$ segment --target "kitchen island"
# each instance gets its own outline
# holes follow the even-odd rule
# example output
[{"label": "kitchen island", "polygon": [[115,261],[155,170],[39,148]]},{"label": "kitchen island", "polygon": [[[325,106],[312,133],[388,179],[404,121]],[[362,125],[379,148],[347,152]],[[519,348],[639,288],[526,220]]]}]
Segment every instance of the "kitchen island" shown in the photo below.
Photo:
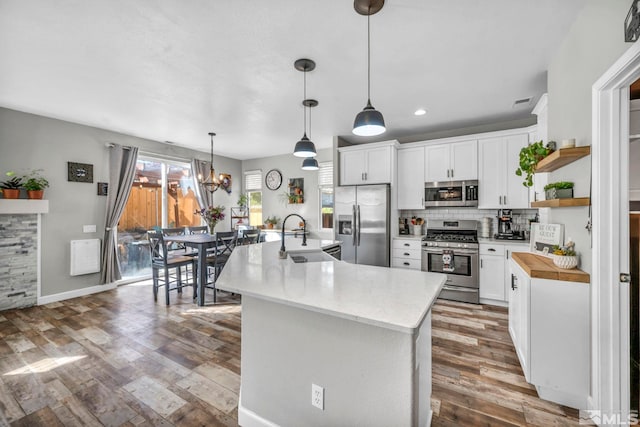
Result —
[{"label": "kitchen island", "polygon": [[[278,258],[279,242],[236,247],[217,282],[217,288],[242,294],[241,390],[238,411],[239,424],[244,426],[305,425],[425,426],[430,424],[431,366],[431,308],[446,279],[446,275],[410,270],[351,264],[336,260],[321,252],[321,248],[329,246],[334,242],[309,239],[307,247],[302,247],[300,239],[286,239],[287,251],[292,255],[306,258],[308,262],[296,263],[290,258]],[[312,384],[324,389],[312,399]]]}]

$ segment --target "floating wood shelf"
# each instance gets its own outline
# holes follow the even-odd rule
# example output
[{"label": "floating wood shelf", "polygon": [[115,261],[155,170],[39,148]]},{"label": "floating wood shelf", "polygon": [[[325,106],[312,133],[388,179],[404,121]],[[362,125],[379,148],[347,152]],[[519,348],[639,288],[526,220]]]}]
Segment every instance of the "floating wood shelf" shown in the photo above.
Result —
[{"label": "floating wood shelf", "polygon": [[559,149],[543,159],[536,165],[535,173],[547,172],[551,172],[559,168],[577,160],[590,154],[590,146],[582,146],[579,147]]},{"label": "floating wood shelf", "polygon": [[552,207],[562,207],[585,206],[589,206],[590,202],[590,197],[583,197],[581,198],[571,198],[555,199],[539,201],[531,202],[531,208]]}]

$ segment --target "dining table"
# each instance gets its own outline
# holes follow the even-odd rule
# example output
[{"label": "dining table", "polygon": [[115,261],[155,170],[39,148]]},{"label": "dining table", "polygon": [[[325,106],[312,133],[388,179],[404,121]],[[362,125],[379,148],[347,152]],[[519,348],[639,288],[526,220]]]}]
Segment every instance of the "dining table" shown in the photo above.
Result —
[{"label": "dining table", "polygon": [[164,238],[166,242],[176,242],[195,249],[197,250],[197,258],[198,272],[197,276],[194,275],[196,281],[197,295],[197,306],[204,306],[205,303],[204,291],[206,287],[207,279],[207,250],[216,247],[217,238],[215,234],[206,234],[201,234],[181,235],[165,236]]}]

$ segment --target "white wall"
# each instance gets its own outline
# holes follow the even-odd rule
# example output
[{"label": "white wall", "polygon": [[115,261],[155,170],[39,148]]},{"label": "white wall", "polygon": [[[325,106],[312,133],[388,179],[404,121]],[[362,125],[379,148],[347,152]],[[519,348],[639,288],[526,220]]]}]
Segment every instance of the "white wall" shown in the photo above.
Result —
[{"label": "white wall", "polygon": [[[99,284],[99,273],[73,277],[69,275],[70,253],[70,239],[103,238],[106,197],[97,196],[97,182],[108,182],[108,149],[104,144],[108,142],[137,147],[146,152],[184,159],[198,158],[208,160],[209,154],[87,126],[7,109],[0,107],[0,180],[4,180],[4,173],[9,170],[20,172],[36,169],[44,169],[44,175],[52,185],[45,192],[45,198],[49,200],[50,213],[42,215],[42,296],[81,289]],[[240,161],[222,157],[214,157],[216,172],[231,173],[233,180],[233,192],[230,196],[220,189],[214,194],[214,203],[229,207],[235,205],[242,181]],[[67,161],[93,164],[94,170],[94,184],[67,182]],[[97,233],[82,233],[82,225],[97,225]],[[219,225],[220,230],[229,227],[229,222]]]},{"label": "white wall", "polygon": [[[591,145],[592,125],[592,107],[591,90],[593,84],[630,45],[624,42],[623,33],[623,23],[631,4],[630,0],[589,0],[574,23],[568,35],[559,48],[548,69],[549,121],[548,125],[549,139],[559,142],[563,139],[576,138],[577,145]],[[588,216],[588,207],[549,209],[549,222],[565,224],[565,237],[571,237],[576,243],[576,248],[581,256],[581,269],[591,272],[591,235],[585,228]],[[550,174],[548,182],[565,181],[573,181],[575,185],[574,191],[575,197],[588,196],[591,170],[591,157],[586,157]]]},{"label": "white wall", "polygon": [[[313,237],[332,238],[333,232],[320,232],[320,217],[318,179],[318,171],[305,171],[301,169],[302,159],[290,154],[242,161],[243,172],[250,170],[262,170],[263,220],[270,216],[278,216],[281,220],[290,213],[296,213],[304,217],[307,222],[307,226]],[[304,178],[304,204],[289,204],[284,197],[284,193],[289,191],[287,185],[290,178]],[[274,191],[267,189],[264,183],[264,176],[270,169],[279,169],[284,179],[282,185],[279,189]],[[333,161],[332,149],[319,149],[316,159],[320,162]],[[287,228],[294,228],[298,221],[287,221]]]}]

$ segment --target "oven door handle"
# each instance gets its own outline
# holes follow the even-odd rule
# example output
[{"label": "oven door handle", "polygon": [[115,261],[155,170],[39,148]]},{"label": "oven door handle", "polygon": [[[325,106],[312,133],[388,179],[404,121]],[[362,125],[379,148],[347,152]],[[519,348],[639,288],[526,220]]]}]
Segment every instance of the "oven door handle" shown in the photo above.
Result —
[{"label": "oven door handle", "polygon": [[442,290],[446,290],[460,292],[472,293],[476,293],[477,291],[477,289],[472,289],[460,287],[443,286]]},{"label": "oven door handle", "polygon": [[445,249],[454,251],[454,255],[458,254],[469,255],[476,255],[479,253],[478,250],[468,249],[451,248],[431,249],[427,248],[423,248],[423,251],[428,253],[437,254],[442,254]]}]

